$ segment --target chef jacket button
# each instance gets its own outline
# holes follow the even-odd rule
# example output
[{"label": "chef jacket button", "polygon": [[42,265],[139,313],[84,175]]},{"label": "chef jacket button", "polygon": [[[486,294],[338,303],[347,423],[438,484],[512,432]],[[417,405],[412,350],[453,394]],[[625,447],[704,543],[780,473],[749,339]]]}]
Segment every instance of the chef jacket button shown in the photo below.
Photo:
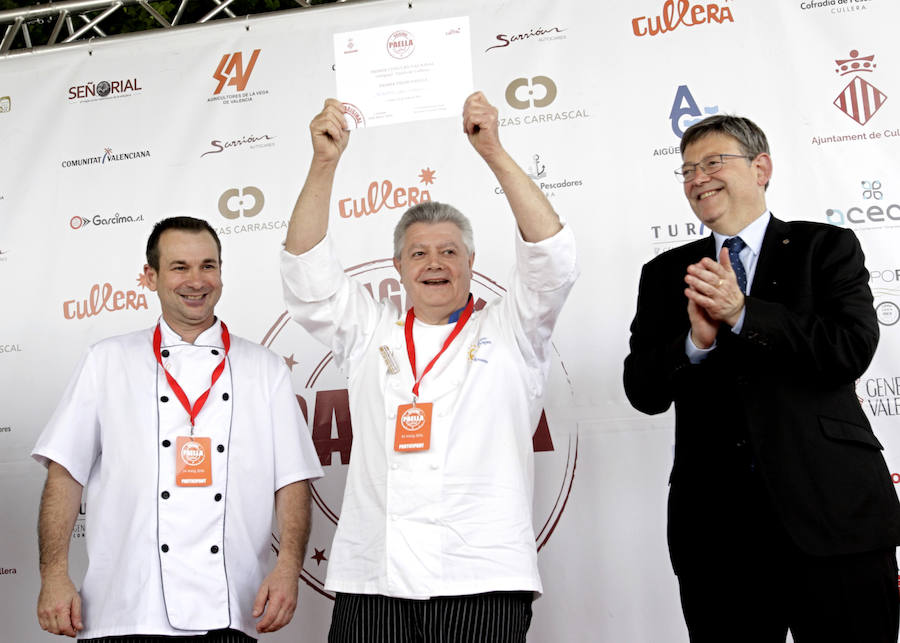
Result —
[{"label": "chef jacket button", "polygon": [[169,398],[166,396],[164,395],[160,397],[160,401],[164,403],[165,403],[169,401]]},{"label": "chef jacket button", "polygon": [[225,448],[224,445],[220,444],[217,447],[217,451],[220,453],[224,452]]},{"label": "chef jacket button", "polygon": [[168,552],[169,551],[169,547],[167,544],[163,544],[161,547],[161,551],[164,553]]},{"label": "chef jacket button", "polygon": [[218,350],[214,349],[212,349],[211,352],[213,355],[217,355],[219,354]]},{"label": "chef jacket button", "polygon": [[163,447],[168,448],[171,444],[171,443],[168,439],[164,439],[161,444],[162,444]]},{"label": "chef jacket button", "polygon": [[160,494],[163,499],[167,499],[170,497],[170,493],[168,491],[164,491]]},{"label": "chef jacket button", "polygon": [[210,549],[211,553],[214,554],[218,553],[219,552],[219,548],[217,545],[213,545]]},{"label": "chef jacket button", "polygon": [[222,494],[220,493],[216,493],[214,497],[214,500],[217,502],[221,501],[222,497]]},{"label": "chef jacket button", "polygon": [[161,351],[161,356],[164,357],[168,357],[170,354],[168,349],[165,349]]},{"label": "chef jacket button", "polygon": [[224,393],[223,392],[222,399],[226,401],[229,399],[229,395],[226,391],[226,393]]}]

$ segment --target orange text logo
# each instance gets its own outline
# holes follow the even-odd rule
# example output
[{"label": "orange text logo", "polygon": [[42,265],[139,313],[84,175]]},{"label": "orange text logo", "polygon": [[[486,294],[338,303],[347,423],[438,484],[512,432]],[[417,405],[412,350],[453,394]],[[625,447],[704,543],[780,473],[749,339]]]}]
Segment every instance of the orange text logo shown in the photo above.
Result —
[{"label": "orange text logo", "polygon": [[112,312],[126,309],[135,310],[142,309],[147,310],[148,306],[145,295],[131,290],[126,291],[114,290],[109,283],[93,285],[87,298],[80,300],[68,300],[63,303],[63,312],[65,319],[81,319],[98,315],[104,311]]},{"label": "orange text logo", "polygon": [[720,24],[725,21],[734,23],[734,20],[729,7],[724,4],[710,3],[699,3],[691,5],[690,0],[666,0],[663,5],[661,15],[653,17],[643,16],[632,18],[632,27],[634,35],[639,37],[648,35],[652,36],[671,31],[681,25],[688,26],[694,26],[706,23],[716,23]]},{"label": "orange text logo", "polygon": [[[421,202],[432,200],[429,190],[423,187],[413,186],[406,187],[396,186],[389,180],[385,179],[381,182],[373,181],[369,184],[366,194],[361,198],[341,198],[338,203],[339,213],[342,218],[357,218],[379,212],[382,208],[393,209],[410,207]],[[436,171],[426,167],[418,174],[419,182],[427,186],[434,183]]]},{"label": "orange text logo", "polygon": [[224,54],[213,76],[219,82],[214,94],[218,95],[222,90],[226,84],[234,86],[238,92],[244,91],[252,73],[261,50],[256,48],[252,53],[246,68],[244,66],[242,52],[238,51],[231,54]]}]

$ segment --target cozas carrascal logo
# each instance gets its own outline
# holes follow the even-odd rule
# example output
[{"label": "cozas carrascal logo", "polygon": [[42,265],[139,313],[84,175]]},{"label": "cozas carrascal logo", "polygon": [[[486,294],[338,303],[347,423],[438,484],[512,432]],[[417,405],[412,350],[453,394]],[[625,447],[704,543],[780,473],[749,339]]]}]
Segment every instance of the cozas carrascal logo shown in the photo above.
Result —
[{"label": "cozas carrascal logo", "polygon": [[[291,379],[301,413],[308,424],[320,462],[326,472],[324,477],[309,484],[314,508],[308,556],[301,574],[302,580],[314,591],[333,600],[334,595],[324,587],[331,545],[341,510],[345,482],[353,444],[353,421],[351,417],[346,376],[335,366],[333,354],[314,339],[284,311],[279,315],[260,343],[283,357],[291,372]],[[578,423],[563,417],[550,417],[542,412],[537,426],[533,428],[532,440],[535,462],[533,525],[538,553],[547,544],[564,513],[573,485],[578,452]],[[390,257],[361,263],[344,270],[350,279],[360,284],[377,300],[390,299],[398,310],[406,310],[409,302]],[[477,311],[504,293],[505,289],[486,275],[473,270],[471,288]],[[493,337],[479,337],[462,355],[475,368],[487,367],[491,362]],[[572,391],[563,364],[554,345],[547,391]],[[273,534],[272,548],[277,552],[281,545]]]},{"label": "cozas carrascal logo", "polygon": [[851,74],[855,74],[852,79],[835,99],[833,104],[848,116],[861,125],[865,125],[883,105],[888,96],[858,74],[874,72],[877,66],[874,61],[875,55],[861,56],[858,50],[849,51],[849,58],[834,60],[837,65],[836,73],[843,77]]}]

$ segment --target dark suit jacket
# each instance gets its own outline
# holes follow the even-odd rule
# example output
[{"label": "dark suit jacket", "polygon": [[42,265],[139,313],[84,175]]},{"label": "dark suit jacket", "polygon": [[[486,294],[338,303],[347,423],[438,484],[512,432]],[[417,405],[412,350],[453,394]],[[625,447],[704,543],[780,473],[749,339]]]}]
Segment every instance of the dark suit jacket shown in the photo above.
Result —
[{"label": "dark suit jacket", "polygon": [[631,405],[649,415],[664,412],[675,402],[675,459],[670,479],[669,544],[675,570],[703,559],[711,548],[728,542],[730,530],[743,529],[730,489],[751,468],[764,486],[775,514],[795,544],[811,555],[836,555],[890,548],[900,542],[900,506],[878,442],[863,412],[853,386],[873,358],[879,335],[862,249],[852,231],[810,222],[783,222],[773,217],[766,231],[739,336],[723,323],[717,338],[717,347],[698,365],[689,364],[684,347],[689,327],[684,278],[687,266],[716,253],[713,236],[667,251],[643,266],[636,315],[631,327],[631,351],[625,361],[624,384]]}]

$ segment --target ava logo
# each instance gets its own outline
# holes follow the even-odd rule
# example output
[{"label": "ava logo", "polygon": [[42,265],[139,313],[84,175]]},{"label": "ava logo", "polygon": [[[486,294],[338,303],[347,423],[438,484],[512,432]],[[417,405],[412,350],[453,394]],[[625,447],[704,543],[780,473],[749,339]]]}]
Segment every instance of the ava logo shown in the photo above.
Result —
[{"label": "ava logo", "polygon": [[[422,202],[432,200],[429,189],[413,185],[408,187],[395,186],[389,179],[380,181],[372,181],[369,185],[365,195],[357,200],[351,197],[343,198],[338,201],[338,210],[341,218],[358,218],[378,213],[383,208],[392,209],[407,208]],[[419,183],[429,187],[434,183],[437,171],[426,167],[418,173]]]},{"label": "ava logo", "polygon": [[11,96],[2,96],[0,99],[0,113],[7,113],[11,111]]},{"label": "ava logo", "polygon": [[729,0],[724,0],[720,3],[696,3],[692,5],[689,0],[666,0],[663,5],[661,15],[653,17],[641,16],[632,19],[632,27],[634,35],[640,37],[648,35],[653,36],[671,31],[682,25],[688,27],[708,23],[735,22],[730,9],[726,4]]},{"label": "ava logo", "polygon": [[861,125],[865,125],[881,107],[888,97],[873,85],[861,77],[858,73],[872,72],[877,66],[874,62],[874,55],[860,56],[858,50],[850,50],[848,59],[840,59],[834,60],[838,67],[835,72],[842,76],[850,74],[857,74],[836,98],[833,103],[839,109]]},{"label": "ava logo", "polygon": [[183,446],[180,453],[182,461],[186,464],[191,466],[195,466],[203,463],[205,459],[204,451],[202,447],[198,442],[188,441]]},{"label": "ava logo", "polygon": [[413,39],[413,35],[409,32],[404,30],[398,30],[391,34],[387,42],[387,51],[392,58],[401,59],[406,58],[412,54],[415,48],[415,44]]},{"label": "ava logo", "polygon": [[254,49],[245,68],[243,60],[243,52],[240,51],[223,55],[212,77],[219,82],[213,94],[219,95],[227,84],[235,87],[237,92],[243,92],[246,88],[260,53],[262,49]]},{"label": "ava logo", "polygon": [[679,85],[670,112],[669,116],[673,133],[680,139],[688,127],[711,115],[718,113],[718,105],[704,106],[702,112],[687,85]]},{"label": "ava logo", "polygon": [[225,190],[218,200],[218,209],[221,215],[228,219],[236,219],[241,216],[248,217],[254,217],[262,211],[265,201],[264,194],[258,187],[248,186],[241,189],[234,188]]},{"label": "ava logo", "polygon": [[523,110],[532,107],[541,108],[549,106],[557,97],[557,87],[554,81],[546,76],[536,76],[530,79],[522,78],[515,79],[507,86],[505,94],[507,103],[513,108]]},{"label": "ava logo", "polygon": [[896,203],[884,204],[880,202],[884,199],[884,193],[882,181],[878,179],[861,181],[862,195],[862,204],[843,209],[829,208],[825,211],[826,221],[834,225],[843,226],[859,229],[866,228],[900,227],[900,204]]},{"label": "ava logo", "polygon": [[[333,354],[315,340],[284,311],[277,318],[260,343],[283,357],[291,373],[291,379],[300,410],[308,425],[325,476],[310,484],[314,516],[311,522],[310,553],[300,577],[314,591],[333,599],[334,595],[324,589],[331,544],[340,515],[347,470],[353,445],[354,428],[350,410],[346,376],[335,367]],[[542,413],[532,437],[535,476],[533,525],[538,552],[548,543],[564,512],[572,489],[578,453],[578,427],[575,421],[565,417],[548,416]],[[346,270],[349,277],[363,287],[376,299],[390,299],[399,310],[405,310],[408,302],[391,258],[362,262]],[[504,288],[490,278],[476,271],[472,274],[471,289],[477,311],[505,292]],[[558,403],[565,404],[572,392],[564,366],[554,349],[547,388],[561,397]],[[472,368],[481,368],[480,358],[487,358],[492,348],[487,339],[480,336],[477,347],[468,347],[461,359],[474,356]],[[406,354],[394,348],[393,352],[398,361]],[[277,551],[279,544],[275,538],[271,547]],[[390,240],[385,238],[385,246],[390,246]]]},{"label": "ava logo", "polygon": [[539,27],[530,29],[527,33],[510,34],[502,33],[496,35],[496,39],[500,44],[493,45],[484,50],[486,52],[495,49],[508,47],[513,43],[521,42],[533,39],[541,41],[561,39],[565,39],[566,35],[561,35],[566,29],[555,26],[547,28]]},{"label": "ava logo", "polygon": [[148,309],[146,297],[143,293],[138,293],[132,290],[114,290],[110,283],[92,285],[88,298],[79,300],[75,299],[64,301],[62,306],[64,318],[68,320],[75,319],[81,319],[98,315],[105,311],[112,312],[130,310]]}]

